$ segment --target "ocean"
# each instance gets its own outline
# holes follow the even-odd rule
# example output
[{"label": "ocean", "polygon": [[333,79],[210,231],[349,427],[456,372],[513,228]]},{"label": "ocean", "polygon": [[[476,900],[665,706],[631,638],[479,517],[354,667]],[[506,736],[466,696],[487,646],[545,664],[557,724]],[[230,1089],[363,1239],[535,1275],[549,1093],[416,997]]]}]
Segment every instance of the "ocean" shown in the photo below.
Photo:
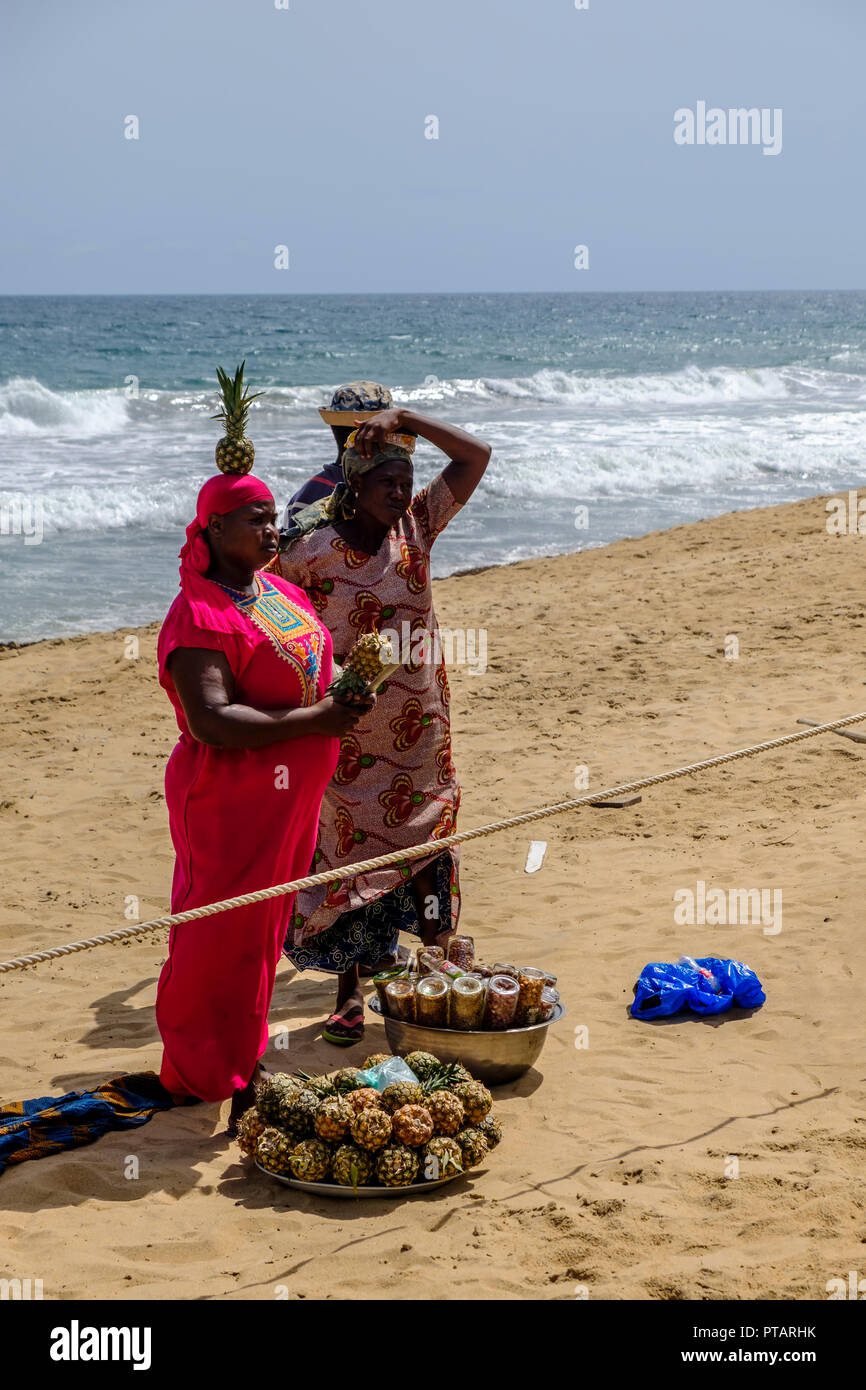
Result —
[{"label": "ocean", "polygon": [[[326,296],[0,297],[0,641],[23,641],[139,625],[161,617],[177,591],[177,556],[200,484],[214,471],[216,364],[231,369],[245,357],[250,388],[267,392],[252,408],[248,433],[256,445],[256,472],[270,483],[279,504],[335,454],[331,433],[316,413],[336,384],[363,377],[385,381],[398,402],[454,422],[492,443],[495,454],[479,491],[436,543],[434,575],[580,549],[730,511],[859,487],[866,420],[866,294],[858,292]],[[415,459],[419,487],[440,470],[442,456],[421,441]]]}]

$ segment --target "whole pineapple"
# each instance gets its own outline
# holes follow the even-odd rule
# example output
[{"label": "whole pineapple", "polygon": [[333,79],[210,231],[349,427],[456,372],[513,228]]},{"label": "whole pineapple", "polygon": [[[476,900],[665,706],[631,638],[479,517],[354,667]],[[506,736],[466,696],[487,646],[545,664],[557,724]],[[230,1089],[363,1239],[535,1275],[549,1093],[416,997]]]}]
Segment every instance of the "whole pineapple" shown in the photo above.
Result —
[{"label": "whole pineapple", "polygon": [[482,1133],[487,1140],[490,1149],[496,1147],[500,1142],[502,1138],[502,1129],[500,1121],[491,1114],[488,1114],[477,1126],[478,1130]]},{"label": "whole pineapple", "polygon": [[430,1074],[441,1067],[439,1060],[432,1054],[422,1051],[413,1051],[404,1058],[407,1065],[415,1074],[421,1082],[425,1081]]},{"label": "whole pineapple", "polygon": [[492,1096],[489,1090],[479,1081],[459,1082],[453,1089],[453,1093],[462,1101],[467,1121],[471,1125],[476,1125],[485,1118],[492,1106]]},{"label": "whole pineapple", "polygon": [[421,1088],[417,1083],[408,1081],[400,1081],[387,1085],[381,1095],[381,1103],[384,1109],[392,1114],[398,1109],[406,1105],[419,1105],[423,1102],[424,1096]]},{"label": "whole pineapple", "polygon": [[326,1075],[312,1076],[301,1070],[298,1075],[301,1079],[303,1088],[311,1093],[321,1100],[326,1098],[333,1097],[338,1094],[332,1078]]},{"label": "whole pineapple", "polygon": [[313,1124],[321,1102],[313,1092],[305,1090],[290,1098],[286,1103],[284,1109],[284,1116],[280,1126],[297,1141],[311,1135],[313,1131]]},{"label": "whole pineapple", "polygon": [[361,1148],[353,1144],[347,1143],[339,1146],[332,1157],[332,1177],[336,1183],[355,1188],[369,1184],[374,1172],[374,1161],[371,1155]]},{"label": "whole pineapple", "polygon": [[243,1114],[238,1122],[237,1131],[237,1142],[242,1154],[251,1158],[255,1153],[259,1138],[267,1127],[267,1122],[254,1106]]},{"label": "whole pineapple", "polygon": [[420,1084],[425,1097],[436,1091],[452,1091],[467,1078],[463,1074],[465,1070],[456,1061],[445,1064],[437,1062],[435,1068],[429,1069],[424,1079]]},{"label": "whole pineapple", "polygon": [[462,1153],[459,1145],[454,1138],[443,1136],[435,1136],[426,1145],[421,1153],[423,1177],[429,1181],[434,1181],[463,1171]]},{"label": "whole pineapple", "polygon": [[490,1150],[486,1137],[476,1128],[468,1127],[457,1133],[456,1140],[461,1150],[464,1169],[468,1169],[476,1166],[484,1160]]},{"label": "whole pineapple", "polygon": [[361,1070],[369,1070],[386,1062],[392,1060],[392,1054],[373,1054],[366,1059],[362,1065]]},{"label": "whole pineapple", "polygon": [[264,393],[250,393],[244,389],[245,360],[236,370],[233,380],[219,365],[217,370],[222,406],[219,412],[210,418],[221,420],[224,426],[224,436],[216,445],[215,458],[218,469],[225,474],[244,475],[251,472],[255,455],[254,445],[245,435],[250,403]]},{"label": "whole pineapple", "polygon": [[403,1145],[394,1145],[385,1148],[379,1153],[376,1163],[376,1174],[379,1182],[388,1187],[402,1187],[410,1185],[417,1177],[420,1165],[418,1156],[414,1150]]},{"label": "whole pineapple", "polygon": [[260,1135],[256,1146],[255,1155],[258,1162],[269,1171],[278,1174],[289,1174],[291,1170],[290,1161],[294,1143],[293,1139],[282,1131],[269,1126]]},{"label": "whole pineapple", "polygon": [[345,659],[340,673],[328,686],[327,693],[338,697],[345,694],[364,694],[371,690],[396,669],[393,659],[393,651],[390,640],[373,631],[362,635],[355,642]]},{"label": "whole pineapple", "polygon": [[430,1112],[423,1106],[416,1104],[407,1104],[396,1110],[392,1116],[392,1125],[394,1137],[405,1145],[416,1147],[427,1143],[433,1135],[434,1125]]},{"label": "whole pineapple", "polygon": [[435,1130],[438,1135],[453,1136],[464,1126],[464,1107],[459,1098],[450,1092],[438,1089],[425,1098],[424,1104],[433,1119]]},{"label": "whole pineapple", "polygon": [[354,1115],[363,1109],[369,1107],[381,1109],[381,1094],[372,1087],[365,1087],[347,1094],[345,1100]]},{"label": "whole pineapple", "polygon": [[364,1088],[366,1084],[364,1079],[360,1076],[357,1068],[343,1068],[331,1074],[330,1079],[338,1094],[344,1095],[357,1090]]},{"label": "whole pineapple", "polygon": [[352,1118],[350,1129],[354,1142],[362,1148],[371,1151],[384,1147],[390,1138],[392,1131],[391,1117],[383,1110],[367,1106]]},{"label": "whole pineapple", "polygon": [[331,1165],[331,1155],[327,1145],[317,1139],[305,1139],[294,1146],[289,1156],[289,1165],[293,1176],[304,1181],[313,1182],[322,1180],[328,1175]]},{"label": "whole pineapple", "polygon": [[303,1082],[284,1073],[275,1073],[264,1078],[256,1088],[256,1106],[262,1116],[268,1123],[279,1125],[285,1122],[289,1103],[304,1091]]},{"label": "whole pineapple", "polygon": [[346,1136],[354,1112],[345,1099],[336,1096],[322,1101],[317,1109],[313,1122],[316,1135],[319,1139],[329,1142],[339,1142]]}]

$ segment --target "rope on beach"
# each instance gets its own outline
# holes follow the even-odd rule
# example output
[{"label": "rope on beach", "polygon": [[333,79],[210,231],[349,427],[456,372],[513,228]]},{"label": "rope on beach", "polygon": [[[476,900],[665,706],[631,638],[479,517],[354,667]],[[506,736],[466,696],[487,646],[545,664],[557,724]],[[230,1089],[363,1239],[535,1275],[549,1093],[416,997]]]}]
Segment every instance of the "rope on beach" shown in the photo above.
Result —
[{"label": "rope on beach", "polygon": [[332,882],[353,878],[373,870],[438,854],[445,848],[595,803],[617,797],[806,740],[866,720],[866,712],[826,723],[704,760],[514,816],[479,827],[339,868],[171,915],[0,963],[0,975],[95,947],[131,939],[156,931]]}]

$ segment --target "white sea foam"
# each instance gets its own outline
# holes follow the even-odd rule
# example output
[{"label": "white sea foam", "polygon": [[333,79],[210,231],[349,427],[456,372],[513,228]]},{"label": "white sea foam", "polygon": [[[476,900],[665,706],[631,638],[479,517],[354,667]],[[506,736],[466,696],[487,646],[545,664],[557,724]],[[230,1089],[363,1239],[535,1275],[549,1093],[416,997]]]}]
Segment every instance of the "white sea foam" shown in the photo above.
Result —
[{"label": "white sea foam", "polygon": [[127,418],[127,400],[121,391],[98,390],[90,391],[54,391],[33,378],[15,377],[0,388],[0,438],[47,435],[71,438],[78,438],[117,433],[124,428]]}]

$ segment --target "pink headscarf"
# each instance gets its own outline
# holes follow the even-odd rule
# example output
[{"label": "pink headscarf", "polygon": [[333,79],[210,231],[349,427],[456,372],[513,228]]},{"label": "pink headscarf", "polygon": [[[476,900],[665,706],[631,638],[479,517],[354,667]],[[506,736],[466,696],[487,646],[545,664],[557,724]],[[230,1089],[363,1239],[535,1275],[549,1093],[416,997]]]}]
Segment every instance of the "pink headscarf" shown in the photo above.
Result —
[{"label": "pink headscarf", "polygon": [[264,482],[250,474],[241,476],[218,474],[208,480],[198,494],[195,519],[186,529],[187,540],[180,553],[180,587],[188,601],[195,625],[206,629],[226,632],[247,630],[247,620],[240,614],[230,596],[215,582],[204,577],[211,562],[211,554],[204,535],[210,515],[225,515],[256,501],[274,501],[272,493]]}]

